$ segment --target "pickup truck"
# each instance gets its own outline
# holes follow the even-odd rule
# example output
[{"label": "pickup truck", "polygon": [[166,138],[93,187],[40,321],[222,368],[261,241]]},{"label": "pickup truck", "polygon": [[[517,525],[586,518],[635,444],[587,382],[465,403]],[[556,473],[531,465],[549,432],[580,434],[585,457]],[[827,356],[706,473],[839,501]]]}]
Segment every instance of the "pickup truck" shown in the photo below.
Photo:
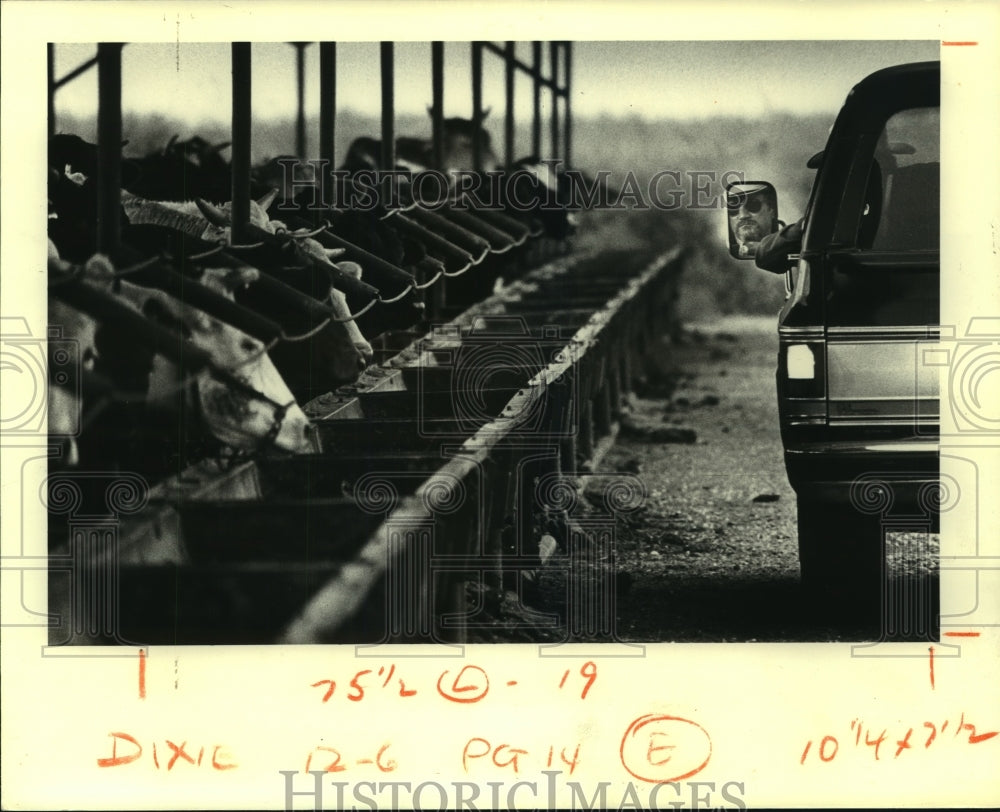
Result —
[{"label": "pickup truck", "polygon": [[[867,76],[850,91],[822,151],[808,161],[817,172],[803,218],[779,230],[776,192],[769,182],[731,184],[727,189],[731,255],[785,275],[787,296],[778,318],[777,396],[787,476],[797,496],[800,571],[806,593],[835,611],[886,612],[892,596],[885,554],[886,531],[904,530],[925,535],[938,532],[940,500],[938,437],[939,425],[938,369],[924,362],[925,353],[939,341],[939,266],[940,62],[893,66]],[[937,593],[910,597],[922,605],[908,609],[936,624]]]}]

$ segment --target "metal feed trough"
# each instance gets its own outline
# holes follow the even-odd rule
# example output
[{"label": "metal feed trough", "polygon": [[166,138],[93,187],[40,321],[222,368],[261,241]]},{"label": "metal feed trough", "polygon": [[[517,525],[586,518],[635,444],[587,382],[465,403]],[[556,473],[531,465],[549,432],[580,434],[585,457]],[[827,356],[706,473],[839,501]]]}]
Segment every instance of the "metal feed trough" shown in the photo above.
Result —
[{"label": "metal feed trough", "polygon": [[[258,454],[244,461],[203,460],[149,487],[140,475],[64,471],[49,477],[50,545],[50,611],[70,621],[50,633],[50,643],[170,644],[463,641],[478,621],[469,586],[516,587],[518,572],[540,566],[539,534],[546,521],[566,526],[567,488],[574,488],[614,439],[616,412],[653,339],[670,326],[684,253],[610,262],[606,255],[566,256],[538,265],[541,243],[523,223],[498,212],[413,211],[391,215],[428,241],[443,271],[423,277],[432,311],[458,313],[446,323],[386,332],[373,365],[357,381],[303,404],[317,431],[320,451],[298,457]],[[570,156],[569,43],[551,44],[552,76],[541,73],[541,43],[533,43],[534,67],[515,60],[513,45],[473,44],[473,115],[482,110],[481,61],[485,51],[503,56],[507,71],[506,158],[513,161],[513,74],[520,69],[534,78],[533,147],[541,145],[539,98],[543,86],[563,101],[563,118],[553,103],[553,153]],[[100,154],[111,179],[99,183],[101,244],[111,254],[117,242],[118,156],[107,144],[120,144],[120,45],[100,45],[97,61],[101,70]],[[233,44],[233,218],[250,199],[242,168],[249,172],[249,44]],[[335,50],[332,43],[321,43],[321,158],[333,156]],[[392,45],[384,42],[380,54],[383,83],[382,166],[393,166]],[[443,45],[432,44],[435,150],[440,150],[443,103]],[[492,285],[496,274],[517,280],[460,308],[455,303]],[[401,298],[385,289],[372,294],[376,311]],[[389,264],[362,252],[354,255],[376,267]],[[304,116],[300,107],[297,148],[302,152]],[[558,82],[559,57],[563,56],[565,83]],[[304,44],[295,45],[300,67]]]}]

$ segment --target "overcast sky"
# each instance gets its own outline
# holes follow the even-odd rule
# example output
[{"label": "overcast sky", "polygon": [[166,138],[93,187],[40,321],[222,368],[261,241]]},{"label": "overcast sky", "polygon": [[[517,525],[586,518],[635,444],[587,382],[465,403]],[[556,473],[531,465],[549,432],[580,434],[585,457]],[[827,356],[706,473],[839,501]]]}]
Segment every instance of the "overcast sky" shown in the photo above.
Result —
[{"label": "overcast sky", "polygon": [[[939,41],[867,41],[801,41],[575,42],[573,49],[573,111],[580,116],[598,115],[697,118],[719,114],[750,116],[781,111],[797,113],[836,113],[851,85],[875,69],[893,64],[939,58]],[[164,114],[195,124],[206,121],[228,122],[230,115],[230,47],[224,43],[137,43],[128,45],[123,52],[123,106],[126,111]],[[257,120],[293,116],[296,106],[294,47],[285,43],[255,43],[253,47],[253,112]],[[348,42],[337,44],[338,107],[376,115],[381,101],[377,43]],[[430,44],[406,42],[395,45],[397,113],[422,113],[431,100]],[[446,43],[445,114],[467,116],[471,108],[469,43]],[[96,74],[92,70],[57,92],[57,113],[88,115],[96,112]],[[484,57],[484,103],[500,113],[505,105],[502,61],[488,53]],[[62,43],[56,46],[56,77],[62,76],[95,54],[95,45]],[[306,103],[308,112],[318,114],[318,45],[306,49]],[[531,114],[530,80],[520,77],[515,90],[518,120]],[[530,43],[517,44],[517,56],[527,63],[532,59]]]}]

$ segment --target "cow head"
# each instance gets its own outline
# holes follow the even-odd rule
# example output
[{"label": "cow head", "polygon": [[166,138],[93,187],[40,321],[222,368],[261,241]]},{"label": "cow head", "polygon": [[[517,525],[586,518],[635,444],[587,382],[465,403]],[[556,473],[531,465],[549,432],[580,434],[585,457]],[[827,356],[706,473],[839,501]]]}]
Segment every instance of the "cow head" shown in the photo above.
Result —
[{"label": "cow head", "polygon": [[501,163],[494,151],[490,135],[483,127],[483,123],[488,116],[491,108],[487,108],[477,117],[471,119],[455,118],[444,119],[443,163],[442,171],[451,174],[471,171],[474,167],[474,140],[478,133],[480,143],[480,166],[483,171],[491,171],[501,168]]},{"label": "cow head", "polygon": [[[491,111],[492,107],[487,107],[477,115],[469,119],[457,117],[443,119],[443,133],[442,166],[437,168],[452,175],[462,172],[472,171],[474,167],[474,139],[477,133],[480,139],[481,165],[483,172],[501,168],[500,160],[494,152],[490,135],[482,126]],[[428,113],[433,117],[433,107],[427,106]]]},{"label": "cow head", "polygon": [[[311,377],[324,380],[334,387],[355,381],[374,356],[373,350],[351,318],[344,294],[327,286],[328,303],[334,308],[334,319],[311,340],[309,351],[313,357],[312,372],[305,368],[300,376],[291,371],[292,365],[297,366],[294,349],[281,346],[275,348],[282,367],[294,379]],[[124,198],[125,210],[131,222],[177,228],[207,241],[231,242],[231,203],[216,205],[200,199],[186,202],[148,201],[137,198]],[[342,249],[326,249],[312,238],[298,237],[294,241],[301,263],[311,264],[313,273],[324,274],[321,281],[328,286],[330,282],[327,272],[345,271],[332,261],[342,253]],[[272,234],[288,230],[282,222],[268,218],[267,208],[274,199],[273,192],[256,201],[250,200],[250,223],[258,228]],[[280,268],[270,271],[281,280],[289,275]],[[290,264],[296,262],[290,253]],[[315,362],[323,365],[317,368]]]},{"label": "cow head", "polygon": [[[262,342],[163,292],[115,279],[110,260],[96,254],[86,265],[84,278],[90,283],[114,293],[137,310],[166,324],[184,335],[187,340],[209,354],[216,367],[226,370],[240,384],[236,387],[215,378],[210,371],[201,372],[195,380],[194,393],[206,427],[217,440],[238,450],[254,450],[270,445],[289,452],[304,453],[313,449],[309,422],[271,361]],[[159,393],[176,391],[182,380],[182,372],[171,362],[159,357],[154,365],[149,387],[149,396],[155,402]],[[209,269],[201,282],[230,297],[235,287],[248,281],[246,273],[223,269]]]},{"label": "cow head", "polygon": [[[79,463],[79,454],[75,437],[81,421],[83,409],[80,381],[83,371],[92,371],[97,354],[95,340],[97,324],[93,319],[53,297],[48,298],[48,330],[59,330],[63,339],[74,342],[79,366],[53,363],[52,353],[59,351],[52,342],[48,348],[50,356],[48,367],[50,374],[47,391],[48,429],[51,437],[58,438],[62,447],[61,465],[74,466]],[[64,273],[72,267],[61,258],[55,244],[48,240],[48,267]],[[59,380],[52,372],[60,368]]]}]

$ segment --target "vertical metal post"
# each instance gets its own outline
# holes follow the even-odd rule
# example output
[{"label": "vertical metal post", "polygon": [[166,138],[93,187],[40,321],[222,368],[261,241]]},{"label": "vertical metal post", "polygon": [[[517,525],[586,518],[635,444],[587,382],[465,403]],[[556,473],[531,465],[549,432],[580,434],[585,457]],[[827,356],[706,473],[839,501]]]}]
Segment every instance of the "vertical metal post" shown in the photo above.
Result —
[{"label": "vertical metal post", "polygon": [[432,137],[434,168],[441,169],[443,163],[444,113],[444,42],[436,41],[431,44],[432,68]]},{"label": "vertical metal post", "polygon": [[[385,171],[394,171],[396,162],[395,149],[394,114],[394,47],[392,42],[382,41],[380,48],[381,80],[381,137],[381,169]],[[382,185],[383,200],[384,206],[390,206],[393,199],[392,188],[393,178],[388,175]]]},{"label": "vertical metal post", "polygon": [[297,84],[297,107],[296,130],[296,156],[301,159],[305,159],[306,153],[305,99],[305,50],[310,43],[296,42],[292,45],[296,48]]},{"label": "vertical metal post", "polygon": [[330,171],[336,166],[335,151],[336,89],[336,42],[321,42],[320,47],[320,117],[319,154],[324,166],[321,190],[325,190]]},{"label": "vertical metal post", "polygon": [[515,158],[515,113],[514,109],[515,89],[515,42],[507,41],[505,45],[505,74],[506,96],[505,102],[506,106],[505,115],[505,165],[508,169],[513,165]]},{"label": "vertical metal post", "polygon": [[117,254],[120,241],[121,146],[122,125],[121,118],[121,55],[123,43],[99,43],[98,48],[98,93],[99,97],[98,126],[99,170],[97,182],[98,213],[97,245],[99,251],[114,258]]},{"label": "vertical metal post", "polygon": [[559,94],[557,89],[559,85],[559,43],[551,41],[550,46],[551,92],[552,104],[551,131],[551,157],[556,160],[560,155],[559,143]]},{"label": "vertical metal post", "polygon": [[572,124],[571,111],[572,83],[572,42],[567,41],[563,43],[565,64],[565,84],[564,133],[564,168],[569,169],[571,165]]},{"label": "vertical metal post", "polygon": [[480,130],[482,119],[482,63],[483,47],[481,42],[476,41],[471,44],[472,98],[473,113],[472,117],[475,128],[473,132],[473,170],[479,172],[482,168],[482,148],[480,134]]},{"label": "vertical metal post", "polygon": [[231,130],[232,154],[232,242],[245,244],[246,230],[249,223],[251,119],[251,44],[247,42],[234,42],[231,47],[232,59],[232,119]]},{"label": "vertical metal post", "polygon": [[48,135],[50,139],[55,133],[55,47],[53,43],[47,43],[47,79],[48,101]]},{"label": "vertical metal post", "polygon": [[542,43],[535,40],[532,44],[533,60],[532,64],[533,90],[532,148],[532,154],[537,158],[541,158],[541,87],[542,65]]},{"label": "vertical metal post", "polygon": [[382,42],[380,46],[381,86],[381,169],[386,170],[392,170],[395,165],[394,103],[394,54],[392,42]]}]

